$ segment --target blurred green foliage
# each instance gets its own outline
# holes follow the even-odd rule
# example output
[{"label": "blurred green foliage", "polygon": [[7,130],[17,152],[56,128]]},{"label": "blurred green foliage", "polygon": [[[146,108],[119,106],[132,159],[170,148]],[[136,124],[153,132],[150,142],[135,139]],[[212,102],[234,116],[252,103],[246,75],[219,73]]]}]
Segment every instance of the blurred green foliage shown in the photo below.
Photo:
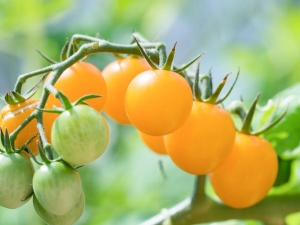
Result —
[{"label": "blurred green foliage", "polygon": [[[49,65],[33,49],[37,48],[55,60],[59,59],[60,50],[67,39],[76,33],[86,34],[92,36],[99,32],[103,38],[116,43],[129,43],[133,30],[140,32],[151,41],[158,40],[165,42],[169,49],[175,41],[180,40],[175,61],[182,64],[206,49],[208,55],[203,57],[204,73],[208,67],[214,66],[215,73],[225,75],[229,70],[235,70],[238,64],[241,68],[241,76],[230,99],[239,99],[240,95],[245,96],[246,101],[251,100],[258,91],[262,92],[261,98],[263,103],[280,91],[299,81],[300,65],[300,10],[298,1],[268,1],[264,3],[258,0],[245,3],[236,0],[216,1],[196,1],[171,0],[159,1],[117,0],[113,1],[97,0],[76,1],[66,0],[10,0],[0,0],[0,90],[2,94],[11,89],[18,75]],[[163,208],[169,208],[191,194],[194,177],[183,172],[172,163],[169,158],[156,155],[150,151],[140,140],[135,129],[129,126],[121,126],[108,119],[111,131],[111,140],[108,151],[99,159],[91,164],[79,169],[86,197],[86,208],[82,217],[77,224],[82,225],[88,224],[92,225],[137,224],[157,213]],[[31,202],[16,210],[0,209],[0,224],[10,225],[27,224],[43,224],[35,212]],[[297,159],[292,164],[293,173],[288,183],[279,189],[272,190],[275,194],[295,191],[299,177],[299,163]],[[101,69],[114,58],[108,54],[91,56],[89,60]],[[299,213],[287,218],[287,224],[292,225],[299,223]],[[229,221],[221,224],[261,224],[254,221]],[[292,128],[288,122],[286,126],[282,123],[277,129],[285,129],[290,133]],[[167,175],[165,180],[159,168],[159,161],[163,162],[163,168]],[[293,150],[298,146],[297,137],[293,142],[285,143],[293,146]],[[290,148],[279,145],[278,152],[282,153]],[[266,135],[280,134],[274,127],[274,132]],[[298,114],[290,120],[296,122]],[[243,28],[245,34],[238,36]],[[220,76],[213,80],[219,82]],[[255,36],[254,41],[248,38]]]}]

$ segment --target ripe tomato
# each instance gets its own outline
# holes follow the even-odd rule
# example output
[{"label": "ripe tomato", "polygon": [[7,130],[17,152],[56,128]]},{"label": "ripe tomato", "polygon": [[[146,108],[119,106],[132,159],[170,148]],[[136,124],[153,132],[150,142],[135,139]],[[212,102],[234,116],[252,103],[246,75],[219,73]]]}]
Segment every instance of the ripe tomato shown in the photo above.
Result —
[{"label": "ripe tomato", "polygon": [[174,131],[180,127],[185,122],[191,111],[193,99],[191,88],[186,80],[181,76],[175,72],[164,70],[148,70],[139,74],[132,80],[127,89],[125,97],[125,108],[129,119],[136,128],[144,133],[155,136],[165,135]]},{"label": "ripe tomato", "polygon": [[[14,105],[9,105],[4,106],[0,114],[1,116],[1,127],[4,133],[6,128],[9,133],[13,132],[16,128],[20,126],[23,121],[35,110],[38,105],[39,99],[29,99],[21,103]],[[25,126],[20,132],[17,137],[14,144],[15,148],[19,148],[25,144],[29,140],[33,137],[36,136],[29,145],[30,150],[36,155],[38,154],[37,142],[39,139],[36,120],[34,118],[30,123]],[[51,127],[56,117],[56,115],[48,113],[43,113],[43,121],[45,129],[45,134],[48,140],[50,140],[51,132]]]},{"label": "ripe tomato", "polygon": [[26,203],[30,199],[30,195],[33,193],[32,184],[32,180],[34,173],[34,169],[29,157],[27,153],[0,153],[0,184],[1,182],[0,189],[0,205],[7,208],[14,209],[19,207]]},{"label": "ripe tomato", "polygon": [[[60,77],[57,81],[54,86],[57,90],[61,90],[70,100],[72,103],[81,97],[88,94],[97,94],[103,96],[98,98],[86,100],[89,105],[99,112],[103,109],[105,103],[107,90],[106,88],[106,84],[102,75],[98,68],[91,64],[86,62],[77,62],[63,72]],[[60,101],[53,95],[51,93],[47,101],[48,104],[52,109],[53,105],[61,107]],[[47,82],[51,78],[52,74],[51,72],[45,81]]]},{"label": "ripe tomato", "polygon": [[78,202],[77,203],[72,209],[65,214],[63,215],[57,215],[46,211],[38,201],[35,195],[33,195],[33,205],[35,210],[42,220],[46,223],[52,225],[52,224],[59,225],[72,225],[77,221],[78,221],[82,214],[84,210],[85,202],[84,192],[82,191],[81,195]]},{"label": "ripe tomato", "polygon": [[183,170],[189,173],[200,175],[208,173],[220,166],[230,154],[235,137],[235,127],[232,119],[229,113],[221,107],[212,104],[194,101],[192,111],[186,122],[176,131],[164,137],[164,141],[167,152],[175,164]]},{"label": "ripe tomato", "polygon": [[159,154],[167,154],[164,144],[163,136],[154,136],[148,135],[142,132],[138,131],[139,135],[144,143],[152,150],[156,153]]},{"label": "ripe tomato", "polygon": [[106,121],[97,111],[90,107],[85,105],[77,105],[70,109],[65,111],[55,120],[51,133],[53,147],[62,159],[72,165],[83,165],[92,162],[102,155],[108,146],[109,138],[109,129]]},{"label": "ripe tomato", "polygon": [[121,59],[113,62],[108,65],[104,68],[102,73],[107,85],[107,97],[106,102],[104,107],[104,111],[113,119],[117,122],[123,124],[130,124],[130,122],[125,111],[125,107],[124,103],[125,99],[125,94],[128,86],[132,79],[140,73],[146,70],[150,70],[151,68],[145,60],[137,58],[124,58],[126,59]]},{"label": "ripe tomato", "polygon": [[64,215],[69,211],[77,204],[82,192],[81,181],[80,177],[77,171],[71,166],[64,162],[51,162],[51,163],[43,165],[36,171],[33,177],[33,187],[35,195],[41,205],[44,209],[50,213],[58,215]]},{"label": "ripe tomato", "polygon": [[264,198],[275,181],[277,175],[278,167],[277,155],[271,144],[267,141],[259,137],[245,134],[237,132],[234,146],[230,155],[221,166],[210,174],[210,181],[216,193],[223,202],[227,205],[234,208],[245,208],[254,205]]}]

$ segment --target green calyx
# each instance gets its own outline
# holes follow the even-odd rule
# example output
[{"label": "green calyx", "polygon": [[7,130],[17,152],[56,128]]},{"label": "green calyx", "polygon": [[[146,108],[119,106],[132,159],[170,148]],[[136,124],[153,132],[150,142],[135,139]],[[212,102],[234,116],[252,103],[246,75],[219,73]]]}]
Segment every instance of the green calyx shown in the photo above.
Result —
[{"label": "green calyx", "polygon": [[64,93],[60,91],[57,91],[55,95],[60,101],[62,103],[63,107],[64,108],[56,108],[52,110],[44,109],[39,109],[38,107],[38,110],[49,113],[56,113],[60,114],[66,110],[68,110],[72,108],[77,105],[88,105],[85,101],[87,100],[97,98],[102,96],[100,95],[92,94],[88,94],[81,97],[79,99],[72,103]]},{"label": "green calyx", "polygon": [[7,92],[4,96],[0,95],[0,98],[8,104],[11,105],[15,105],[23,102],[32,97],[37,91],[41,85],[44,81],[46,77],[46,74],[44,74],[38,82],[29,90],[26,93],[22,94],[18,92],[13,90],[9,92]]},{"label": "green calyx", "polygon": [[224,87],[226,83],[228,77],[230,73],[226,74],[222,81],[220,83],[214,91],[213,90],[212,78],[211,69],[210,69],[208,74],[200,74],[200,63],[198,63],[196,71],[195,78],[193,85],[193,89],[194,99],[197,101],[199,101],[212,104],[219,104],[221,103],[228,97],[236,83],[239,76],[240,71],[239,68],[235,79],[232,85],[225,95],[219,99],[220,94]]},{"label": "green calyx", "polygon": [[247,111],[245,106],[243,102],[241,101],[235,101],[230,104],[229,109],[230,113],[233,114],[238,115],[242,121],[242,125],[240,130],[239,131],[239,132],[251,135],[257,135],[255,136],[262,134],[270,129],[278,123],[283,118],[287,111],[287,108],[278,118],[274,119],[274,118],[276,111],[275,109],[273,113],[274,114],[272,114],[262,128],[254,132],[251,126],[253,120],[256,107],[260,94],[261,93],[258,93],[251,106],[249,110]]},{"label": "green calyx", "polygon": [[24,150],[32,154],[28,146],[36,136],[34,136],[24,144],[24,145],[17,149],[15,149],[9,134],[6,128],[5,133],[3,133],[3,131],[0,127],[0,137],[1,145],[3,146],[4,150],[0,149],[0,152],[4,153],[5,152],[9,154],[14,153],[19,153]]},{"label": "green calyx", "polygon": [[204,53],[201,54],[196,57],[188,63],[182,67],[178,69],[173,69],[173,61],[175,54],[177,42],[176,42],[168,55],[166,55],[166,49],[164,44],[162,43],[157,46],[157,50],[159,54],[159,64],[158,66],[153,62],[139,43],[138,39],[133,35],[133,37],[142,55],[151,67],[155,70],[168,70],[181,74],[181,72],[188,68],[191,65],[203,55]]}]

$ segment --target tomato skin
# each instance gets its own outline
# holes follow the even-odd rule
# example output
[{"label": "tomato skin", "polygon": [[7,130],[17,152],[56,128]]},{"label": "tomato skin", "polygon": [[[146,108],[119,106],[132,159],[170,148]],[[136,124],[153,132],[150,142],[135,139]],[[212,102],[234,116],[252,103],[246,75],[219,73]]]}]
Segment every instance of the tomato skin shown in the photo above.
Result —
[{"label": "tomato skin", "polygon": [[31,162],[28,153],[22,152],[20,153],[0,153],[0,184],[1,182],[0,189],[0,205],[7,208],[12,209],[18,208],[26,203],[30,198],[29,196],[33,193],[32,182],[33,177],[34,173],[34,168]]},{"label": "tomato skin", "polygon": [[75,206],[79,199],[82,191],[81,180],[78,172],[65,162],[61,161],[62,162],[52,162],[48,164],[42,165],[35,173],[33,177],[33,187],[35,195],[39,202],[45,210],[53,214],[61,215],[65,214]]},{"label": "tomato skin", "polygon": [[84,192],[82,191],[81,195],[78,201],[74,207],[69,211],[66,214],[60,215],[53,214],[45,210],[41,204],[38,201],[35,195],[33,195],[33,205],[35,210],[42,220],[46,223],[50,225],[72,225],[77,221],[78,221],[82,214],[84,210],[85,202]]},{"label": "tomato skin", "polygon": [[174,131],[180,127],[185,122],[191,111],[193,99],[191,88],[186,80],[181,76],[175,72],[164,70],[148,70],[141,73],[132,80],[127,89],[125,97],[125,108],[129,119],[134,126],[140,131],[149,135],[156,136],[165,135]]},{"label": "tomato skin", "polygon": [[139,131],[138,132],[138,133],[143,142],[147,145],[147,147],[153,151],[154,152],[158,154],[163,155],[167,154],[164,144],[164,141],[163,136],[153,136],[143,133]]},{"label": "tomato skin", "polygon": [[186,122],[176,131],[168,135],[164,136],[164,142],[168,154],[175,164],[183,170],[189,173],[200,175],[206,174],[212,171],[222,164],[229,155],[235,139],[235,127],[232,119],[229,113],[224,109],[216,105],[195,101],[194,100],[192,111]]},{"label": "tomato skin", "polygon": [[278,166],[277,156],[275,150],[269,142],[259,137],[245,134],[237,132],[234,146],[230,155],[224,163],[216,170],[210,174],[210,181],[216,193],[223,202],[227,205],[234,208],[244,208],[249,207],[257,203],[265,197],[270,189],[273,185],[277,176]]},{"label": "tomato skin", "polygon": [[[20,126],[35,109],[38,105],[39,101],[38,99],[29,99],[24,102],[15,105],[11,105],[7,104],[1,111],[1,127],[4,133],[6,128],[9,133],[13,132],[16,128]],[[29,140],[33,137],[36,136],[28,146],[35,156],[38,154],[37,141],[38,143],[39,139],[37,127],[37,123],[35,119],[31,120],[20,132],[17,137],[14,143],[15,148],[19,148],[25,144]],[[56,117],[54,114],[47,113],[43,113],[43,121],[45,129],[44,128],[45,134],[47,139],[50,140],[51,126]]]},{"label": "tomato skin", "polygon": [[109,129],[106,120],[99,113],[89,106],[81,105],[76,106],[63,112],[54,122],[51,134],[52,139],[52,143],[56,152],[57,152],[62,159],[72,165],[83,165],[92,162],[101,156],[105,151],[109,142]]},{"label": "tomato skin", "polygon": [[[61,90],[70,100],[72,102],[76,101],[81,97],[88,94],[97,94],[102,96],[94,99],[85,100],[89,105],[99,112],[103,109],[106,99],[106,95],[107,91],[106,84],[101,72],[98,68],[91,64],[87,62],[77,62],[68,68],[64,71],[56,82],[54,86],[57,90]],[[48,98],[47,103],[50,106],[51,110],[53,106],[61,107],[60,101],[51,93]],[[54,75],[51,72],[46,79],[46,83]]]},{"label": "tomato skin", "polygon": [[117,122],[121,124],[131,124],[126,113],[124,104],[126,91],[129,84],[135,76],[144,71],[152,69],[149,65],[145,60],[138,58],[126,58],[124,59],[116,60],[105,67],[102,72],[104,78],[106,82],[107,88],[107,97],[104,109],[107,115]]}]

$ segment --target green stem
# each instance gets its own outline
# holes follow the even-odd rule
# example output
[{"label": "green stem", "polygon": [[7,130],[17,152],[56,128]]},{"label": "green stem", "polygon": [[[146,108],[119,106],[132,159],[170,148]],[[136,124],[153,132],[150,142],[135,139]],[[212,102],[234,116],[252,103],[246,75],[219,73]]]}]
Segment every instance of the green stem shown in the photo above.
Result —
[{"label": "green stem", "polygon": [[252,207],[241,209],[235,209],[215,201],[203,194],[204,178],[200,177],[197,181],[196,186],[196,192],[199,190],[202,194],[196,193],[196,194],[197,198],[188,198],[168,210],[164,213],[160,213],[139,225],[163,225],[167,219],[171,219],[173,225],[188,225],[215,222],[219,222],[233,219],[240,220],[257,220],[262,222],[266,225],[285,225],[285,217],[290,214],[300,211],[300,204],[297,203],[300,201],[300,194],[271,196],[268,196],[260,202]]},{"label": "green stem", "polygon": [[166,46],[162,43],[157,46],[157,50],[159,54],[159,68],[162,68],[165,64],[167,59]]},{"label": "green stem", "polygon": [[50,72],[52,70],[53,66],[54,65],[50,65],[50,66],[43,68],[39,70],[34,71],[26,74],[20,75],[17,80],[14,88],[14,91],[18,93],[21,93],[21,90],[23,85],[27,80],[28,79],[33,77],[36,76],[46,73]]},{"label": "green stem", "polygon": [[202,92],[201,91],[202,95],[202,98],[204,101],[210,97],[212,95],[213,91],[212,80],[211,73],[209,70],[209,74],[202,74],[200,77],[201,88]]}]

